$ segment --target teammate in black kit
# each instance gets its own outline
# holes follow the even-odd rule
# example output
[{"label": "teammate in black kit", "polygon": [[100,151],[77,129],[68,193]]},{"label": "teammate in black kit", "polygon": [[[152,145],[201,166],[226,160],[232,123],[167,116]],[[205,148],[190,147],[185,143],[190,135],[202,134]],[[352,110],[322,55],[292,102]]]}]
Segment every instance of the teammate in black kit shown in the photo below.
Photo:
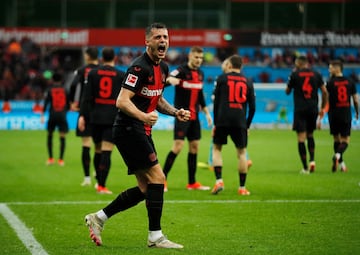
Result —
[{"label": "teammate in black kit", "polygon": [[[80,104],[83,93],[83,89],[89,73],[91,69],[98,67],[98,49],[95,47],[90,47],[85,50],[84,57],[86,65],[80,68],[75,71],[75,76],[71,84],[70,89],[70,93],[71,109],[75,111],[79,111]],[[84,173],[84,179],[81,185],[84,186],[91,185],[90,170],[90,165],[91,159],[90,155],[91,139],[91,126],[89,120],[86,120],[85,131],[80,131],[77,125],[76,130],[76,135],[82,139],[82,152],[81,157],[82,165]],[[95,153],[94,160],[94,165],[98,165],[100,160],[100,153]]]},{"label": "teammate in black kit", "polygon": [[334,60],[329,63],[330,80],[327,83],[326,87],[329,94],[329,110],[328,114],[330,127],[330,134],[333,135],[334,141],[333,147],[334,149],[332,171],[336,172],[340,163],[340,170],[346,173],[347,168],[343,159],[343,154],[349,145],[350,139],[352,117],[351,108],[351,99],[352,97],[355,111],[355,118],[358,119],[359,115],[359,103],[355,85],[350,80],[343,76],[343,63],[339,60]]},{"label": "teammate in black kit", "polygon": [[239,175],[239,181],[240,185],[238,191],[238,195],[250,195],[250,193],[245,187],[248,167],[247,163],[246,154],[248,131],[255,113],[255,96],[253,84],[241,73],[242,59],[239,55],[233,55],[226,60],[224,70],[228,71],[217,78],[214,94],[214,118],[213,147],[213,165],[216,178],[216,182],[212,190],[212,194],[217,194],[224,189],[224,183],[222,177],[222,164],[223,164],[221,152],[223,145],[227,144],[227,137],[230,136],[237,150],[238,164],[237,168]]},{"label": "teammate in black kit", "polygon": [[[304,56],[300,56],[295,61],[295,68],[289,77],[287,87],[285,92],[288,96],[294,89],[294,111],[293,130],[297,131],[298,149],[299,154],[303,167],[300,173],[305,174],[315,171],[315,142],[313,133],[316,128],[316,122],[319,111],[318,108],[318,90],[320,89],[322,93],[321,109],[320,116],[323,116],[325,107],[327,103],[327,93],[325,85],[321,76],[319,73],[309,68],[307,58]],[[307,153],[305,145],[305,140],[307,140],[307,146],[310,157],[309,163],[310,169],[308,169],[307,158]]]},{"label": "teammate in black kit", "polygon": [[165,176],[158,161],[151,133],[152,127],[156,122],[159,116],[155,110],[165,114],[172,115],[181,120],[186,121],[190,118],[190,112],[183,109],[177,109],[173,107],[164,99],[162,95],[169,67],[161,60],[165,58],[169,43],[168,31],[164,24],[154,23],[146,29],[146,52],[135,60],[127,71],[116,105],[120,109],[116,118],[113,131],[115,143],[124,160],[128,167],[129,174],[135,174],[138,185],[123,192],[110,204],[96,213],[86,215],[85,219],[92,239],[97,245],[101,245],[102,241],[100,234],[103,229],[104,222],[115,214],[130,208],[134,206],[145,199],[149,223],[148,246],[160,248],[183,248],[183,246],[170,241],[163,235],[160,224],[163,205],[163,197]]},{"label": "teammate in black kit", "polygon": [[80,132],[81,131],[85,130],[86,120],[88,120],[92,126],[92,136],[95,146],[95,151],[101,155],[98,165],[96,163],[97,192],[104,194],[113,194],[110,190],[106,188],[106,180],[109,173],[111,162],[111,154],[114,144],[112,136],[112,127],[117,112],[116,103],[116,99],[121,87],[121,83],[124,77],[124,72],[118,70],[114,67],[115,63],[114,61],[115,55],[113,48],[105,47],[102,51],[103,65],[90,71],[87,78],[87,82],[84,88],[84,93],[80,107],[80,115],[78,124]]},{"label": "teammate in black kit", "polygon": [[68,124],[66,115],[69,109],[69,102],[67,93],[63,85],[62,76],[59,72],[55,72],[52,77],[52,81],[53,83],[46,96],[43,109],[43,112],[41,116],[41,122],[44,123],[44,114],[49,106],[49,118],[47,124],[47,129],[48,133],[47,140],[47,145],[48,153],[49,157],[46,163],[47,165],[51,165],[55,163],[53,156],[53,133],[57,127],[58,128],[60,139],[60,150],[58,162],[59,166],[64,166],[64,156],[65,148],[66,144],[65,137],[68,131]]},{"label": "teammate in black kit", "polygon": [[[170,77],[167,79],[167,83],[175,85],[175,107],[182,108],[190,110],[191,114],[190,122],[180,122],[179,120],[175,120],[174,133],[174,142],[170,152],[168,154],[164,166],[164,172],[166,177],[167,177],[176,158],[183,148],[185,136],[188,138],[189,144],[189,149],[187,161],[188,167],[188,183],[186,187],[189,190],[210,190],[209,186],[203,186],[200,182],[196,182],[197,152],[198,154],[199,141],[201,137],[201,128],[198,113],[200,109],[206,114],[207,122],[210,127],[212,124],[212,118],[206,106],[203,90],[203,84],[204,76],[203,71],[199,69],[203,61],[203,48],[196,46],[192,47],[188,56],[188,62],[180,66],[170,73]],[[167,191],[167,183],[165,183],[165,191]]]}]

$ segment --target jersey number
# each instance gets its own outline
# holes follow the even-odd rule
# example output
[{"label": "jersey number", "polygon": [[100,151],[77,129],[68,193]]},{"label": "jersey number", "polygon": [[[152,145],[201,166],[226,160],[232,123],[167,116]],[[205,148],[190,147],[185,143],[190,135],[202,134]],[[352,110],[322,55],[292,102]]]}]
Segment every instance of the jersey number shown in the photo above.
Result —
[{"label": "jersey number", "polygon": [[304,95],[305,99],[310,99],[312,94],[313,88],[309,82],[310,81],[310,77],[309,76],[305,76],[304,82],[303,83],[302,88]]},{"label": "jersey number", "polygon": [[247,96],[246,98],[247,92],[247,86],[245,82],[241,81],[237,81],[229,80],[227,84],[228,84],[229,89],[228,100],[229,98],[229,103],[241,103],[239,104],[246,102]]},{"label": "jersey number", "polygon": [[109,77],[102,77],[100,80],[99,86],[100,86],[99,96],[102,98],[107,98],[111,97],[112,93],[112,89],[113,83],[112,79]]},{"label": "jersey number", "polygon": [[53,88],[51,92],[52,99],[53,109],[58,112],[59,111],[63,111],[65,107],[66,103],[66,97],[64,89],[60,88]]},{"label": "jersey number", "polygon": [[346,86],[338,86],[337,89],[337,98],[339,103],[343,103],[347,102],[348,98],[348,95]]}]

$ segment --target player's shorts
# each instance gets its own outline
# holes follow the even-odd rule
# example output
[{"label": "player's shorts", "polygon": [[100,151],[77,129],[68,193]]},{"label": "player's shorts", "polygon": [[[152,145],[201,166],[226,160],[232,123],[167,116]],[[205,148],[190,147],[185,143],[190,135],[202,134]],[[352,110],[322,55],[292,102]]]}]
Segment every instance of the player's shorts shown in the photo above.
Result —
[{"label": "player's shorts", "polygon": [[92,126],[89,122],[89,121],[86,120],[85,123],[85,129],[84,131],[80,131],[78,128],[78,121],[76,124],[76,136],[81,137],[90,137],[92,135],[91,130],[92,130]]},{"label": "player's shorts", "polygon": [[189,121],[185,122],[177,120],[175,120],[174,133],[174,140],[184,140],[186,136],[189,142],[190,141],[196,140],[200,140],[201,136],[201,131],[200,122],[197,118],[197,120]]},{"label": "player's shorts", "polygon": [[102,141],[111,142],[109,143],[114,143],[112,133],[112,125],[99,125],[93,124],[92,127],[92,138],[94,143],[97,144],[101,142]]},{"label": "player's shorts", "polygon": [[67,116],[58,116],[60,115],[51,116],[50,114],[49,119],[47,124],[47,128],[48,132],[54,132],[57,127],[58,129],[58,131],[63,133],[67,133],[69,129],[68,124],[66,117]]},{"label": "player's shorts", "polygon": [[337,118],[328,114],[329,118],[330,134],[333,135],[339,135],[339,134],[343,137],[345,137],[350,136],[351,132],[351,121],[346,121],[341,118]]},{"label": "player's shorts", "polygon": [[113,135],[115,144],[119,151],[128,168],[128,175],[133,174],[137,171],[144,170],[148,169],[157,164],[158,164],[158,160],[154,144],[151,136],[147,136],[143,130],[139,130],[130,125],[126,126],[117,126],[113,127]]},{"label": "player's shorts", "polygon": [[230,134],[230,136],[236,148],[246,148],[247,146],[248,137],[247,133],[247,129],[243,128],[235,127],[223,127],[219,126],[221,127],[216,127],[214,131],[213,142],[214,144],[218,144],[223,145],[227,144],[227,138]]},{"label": "player's shorts", "polygon": [[299,132],[303,132],[312,133],[316,128],[316,123],[318,115],[318,110],[313,110],[315,111],[300,111],[294,112],[293,130],[299,133]]}]

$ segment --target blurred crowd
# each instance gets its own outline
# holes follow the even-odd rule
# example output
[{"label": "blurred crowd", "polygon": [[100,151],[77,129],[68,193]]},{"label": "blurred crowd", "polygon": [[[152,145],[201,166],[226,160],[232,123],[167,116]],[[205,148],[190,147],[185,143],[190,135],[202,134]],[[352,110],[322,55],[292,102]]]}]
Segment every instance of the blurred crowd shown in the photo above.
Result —
[{"label": "blurred crowd", "polygon": [[[71,74],[75,68],[79,67],[83,61],[81,53],[82,49],[77,49],[80,54],[72,55],[60,54],[56,47],[42,47],[25,37],[20,40],[12,39],[9,41],[0,41],[0,100],[6,100],[15,99],[24,100],[31,99],[37,101],[42,99],[54,71],[59,71],[65,74]],[[299,55],[306,55],[310,63],[315,66],[326,66],[330,59],[340,58],[347,64],[360,65],[360,49],[335,48],[305,48],[301,49],[295,48],[244,47],[236,49],[227,49],[205,48],[204,61],[204,66],[220,66],[222,60],[231,54],[238,53],[243,57],[244,65],[251,67],[289,68],[293,66],[294,59]],[[135,58],[143,53],[144,49],[140,47],[115,47],[117,55],[117,65],[124,66],[128,66]],[[188,48],[184,48],[179,47],[169,49],[166,60],[170,65],[178,65],[185,62],[188,54]],[[261,73],[259,78],[261,82],[269,82],[271,74],[268,70]],[[352,75],[355,82],[359,82],[358,76],[360,75],[355,73]]]}]

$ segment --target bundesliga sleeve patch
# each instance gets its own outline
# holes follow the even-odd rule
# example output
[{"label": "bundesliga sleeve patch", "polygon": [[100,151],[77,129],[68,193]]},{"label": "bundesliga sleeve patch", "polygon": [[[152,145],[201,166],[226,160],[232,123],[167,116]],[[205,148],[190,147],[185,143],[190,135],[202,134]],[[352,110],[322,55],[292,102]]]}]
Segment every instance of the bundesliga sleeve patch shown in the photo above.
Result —
[{"label": "bundesliga sleeve patch", "polygon": [[126,79],[125,84],[131,86],[131,87],[135,87],[136,83],[138,79],[138,76],[132,74],[128,74],[127,78]]}]

